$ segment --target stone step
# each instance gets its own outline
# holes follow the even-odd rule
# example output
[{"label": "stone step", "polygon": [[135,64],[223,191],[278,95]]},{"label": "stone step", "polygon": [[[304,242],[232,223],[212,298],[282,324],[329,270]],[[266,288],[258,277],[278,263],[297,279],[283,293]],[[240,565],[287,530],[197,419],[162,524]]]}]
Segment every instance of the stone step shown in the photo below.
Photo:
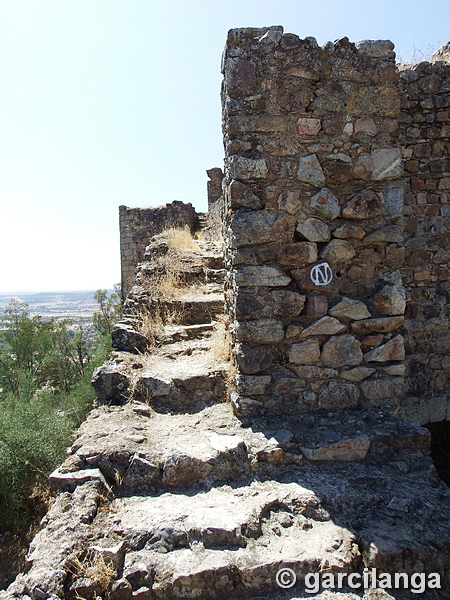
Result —
[{"label": "stone step", "polygon": [[124,558],[122,576],[136,593],[144,587],[156,598],[233,598],[244,593],[263,593],[277,590],[276,574],[279,569],[287,566],[294,569],[300,581],[308,573],[325,567],[330,570],[354,570],[360,558],[355,535],[314,511],[321,504],[314,492],[297,484],[267,481],[236,488],[222,487],[191,496],[168,494],[152,498],[133,497],[117,499],[111,504],[111,512],[101,514],[94,524],[125,545],[128,550]]},{"label": "stone step", "polygon": [[191,345],[183,351],[174,349],[176,360],[170,355],[170,346],[166,346],[166,356],[162,354],[143,355],[133,360],[133,355],[126,353],[117,353],[114,359],[106,362],[93,373],[92,383],[97,395],[97,403],[106,405],[121,404],[132,398],[147,404],[158,412],[169,413],[197,412],[211,404],[223,402],[226,397],[226,378],[229,367],[228,363],[218,363],[212,351],[198,350],[194,352]]},{"label": "stone step", "polygon": [[[70,456],[51,478],[54,489],[71,489],[89,479],[105,480],[117,494],[152,493],[198,485],[205,487],[215,482],[230,483],[255,477],[278,478],[289,472],[291,477],[313,478],[318,469],[331,478],[335,463],[341,463],[340,472],[348,474],[349,481],[355,481],[355,491],[366,479],[367,469],[377,470],[384,465],[393,465],[394,469],[412,470],[418,452],[413,455],[415,438],[425,451],[428,438],[420,427],[413,425],[409,432],[401,431],[402,422],[392,418],[385,419],[379,431],[372,431],[357,421],[355,429],[350,429],[352,415],[347,415],[347,429],[340,434],[320,422],[299,424],[282,422],[268,426],[263,423],[243,424],[235,417],[227,403],[217,404],[193,414],[165,414],[156,412],[149,406],[134,401],[124,406],[100,407],[93,412],[79,430],[77,439],[70,450]],[[337,481],[333,502],[339,502],[339,486]],[[329,432],[330,438],[324,438],[325,431]],[[403,437],[403,443],[395,441]]]},{"label": "stone step", "polygon": [[274,432],[276,437],[285,441],[286,451],[273,435],[245,427],[236,419],[227,403],[213,405],[199,413],[170,415],[156,412],[149,406],[134,401],[122,406],[102,406],[93,411],[79,430],[77,439],[69,451],[69,456],[63,464],[52,476],[52,484],[55,489],[73,489],[77,484],[90,479],[104,478],[117,494],[144,493],[152,493],[199,484],[204,486],[219,481],[233,483],[236,479],[252,477],[257,471],[266,474],[278,465],[302,465],[302,456],[289,451],[289,434],[284,431]]},{"label": "stone step", "polygon": [[203,324],[185,325],[166,325],[162,334],[157,340],[163,343],[169,343],[186,340],[198,339],[202,339],[206,337],[209,337],[214,328],[214,323],[201,323]]},{"label": "stone step", "polygon": [[181,295],[176,299],[162,302],[163,313],[175,315],[178,323],[186,325],[204,324],[215,320],[224,313],[224,299],[223,292],[218,290],[217,286],[211,285],[207,288],[196,292],[188,292]]}]

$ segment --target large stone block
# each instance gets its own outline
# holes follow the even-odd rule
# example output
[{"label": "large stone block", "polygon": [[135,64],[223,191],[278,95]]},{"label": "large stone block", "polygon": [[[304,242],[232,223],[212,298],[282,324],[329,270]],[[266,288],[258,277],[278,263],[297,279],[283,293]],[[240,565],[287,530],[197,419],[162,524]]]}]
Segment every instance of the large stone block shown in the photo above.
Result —
[{"label": "large stone block", "polygon": [[405,356],[405,351],[403,337],[398,335],[387,343],[372,350],[364,355],[365,362],[377,362],[400,361],[404,360]]},{"label": "large stone block", "polygon": [[232,209],[238,209],[242,207],[254,210],[263,209],[263,201],[254,194],[251,189],[250,186],[246,185],[239,181],[233,180],[230,184],[228,190],[229,204]]},{"label": "large stone block", "polygon": [[292,242],[295,232],[296,218],[292,215],[284,213],[270,213],[264,210],[249,212],[238,211],[231,219],[231,228],[235,241],[236,247],[269,243],[273,242],[284,243]]},{"label": "large stone block", "polygon": [[370,189],[366,189],[355,195],[346,205],[343,210],[342,214],[344,218],[360,220],[372,218],[376,217],[382,214],[383,210],[382,203],[383,205],[383,199],[381,195]]},{"label": "large stone block", "polygon": [[366,335],[372,333],[387,333],[399,328],[404,323],[404,316],[397,316],[395,317],[365,319],[351,324],[351,329],[353,333]]},{"label": "large stone block", "polygon": [[238,267],[235,274],[235,281],[237,286],[244,287],[268,287],[285,286],[291,283],[291,278],[284,273],[278,266],[260,265],[262,266],[254,265]]},{"label": "large stone block", "polygon": [[309,241],[312,242],[325,242],[330,240],[331,235],[329,226],[325,223],[319,219],[315,218],[308,218],[304,222],[297,225],[297,232]]},{"label": "large stone block", "polygon": [[318,395],[318,403],[320,408],[330,410],[336,410],[344,408],[356,407],[357,406],[360,394],[358,387],[351,383],[345,383],[335,380],[331,380],[323,386]]},{"label": "large stone block", "polygon": [[395,398],[401,395],[404,390],[404,381],[402,377],[392,377],[388,378],[368,379],[360,383],[362,394],[369,400],[374,402],[382,400]]},{"label": "large stone block", "polygon": [[264,158],[259,158],[253,159],[242,156],[235,155],[231,157],[229,167],[230,177],[233,179],[244,180],[265,179],[268,174],[268,170],[266,162]]},{"label": "large stone block", "polygon": [[282,321],[276,319],[266,318],[261,319],[241,322],[235,322],[235,332],[237,341],[258,344],[269,344],[281,342],[284,338],[284,330]]},{"label": "large stone block", "polygon": [[318,361],[320,354],[320,347],[317,338],[312,338],[305,341],[306,342],[292,344],[288,349],[287,354],[290,363],[302,365],[311,365]]},{"label": "large stone block", "polygon": [[379,314],[384,315],[400,315],[404,314],[406,305],[406,289],[400,285],[386,285],[375,295],[374,302],[374,307]]},{"label": "large stone block", "polygon": [[246,94],[250,94],[254,92],[257,84],[256,73],[256,65],[250,61],[239,58],[228,58],[225,62],[225,81],[228,93],[232,96]]},{"label": "large stone block", "polygon": [[254,374],[263,371],[268,368],[270,368],[273,363],[273,355],[266,347],[257,345],[244,344],[237,344],[235,356],[236,361],[239,371],[245,374]]},{"label": "large stone block", "polygon": [[299,180],[316,187],[320,187],[324,185],[325,181],[325,177],[321,166],[315,154],[314,154],[300,158],[297,174]]},{"label": "large stone block", "polygon": [[329,310],[329,314],[333,317],[340,319],[360,320],[370,318],[370,313],[366,305],[361,301],[348,298],[342,298],[344,299]]},{"label": "large stone block", "polygon": [[346,334],[334,337],[333,337],[323,345],[321,356],[322,363],[334,368],[339,368],[345,366],[355,366],[361,364],[363,360],[363,356],[359,342],[355,337],[350,334]]},{"label": "large stone block", "polygon": [[311,197],[310,206],[315,209],[320,216],[326,220],[333,220],[339,216],[341,211],[340,205],[338,200],[328,188],[322,188],[319,192]]},{"label": "large stone block", "polygon": [[318,257],[318,253],[317,244],[310,242],[295,242],[297,243],[286,244],[280,247],[278,254],[278,262],[282,267],[289,268],[300,268],[316,261]]},{"label": "large stone block", "polygon": [[336,319],[328,316],[324,316],[316,322],[302,332],[299,339],[305,339],[312,336],[325,335],[335,335],[346,331],[347,327]]},{"label": "large stone block", "polygon": [[354,257],[356,252],[354,247],[349,241],[338,239],[333,239],[325,246],[321,253],[321,258],[329,262],[333,266],[340,265],[350,260]]}]

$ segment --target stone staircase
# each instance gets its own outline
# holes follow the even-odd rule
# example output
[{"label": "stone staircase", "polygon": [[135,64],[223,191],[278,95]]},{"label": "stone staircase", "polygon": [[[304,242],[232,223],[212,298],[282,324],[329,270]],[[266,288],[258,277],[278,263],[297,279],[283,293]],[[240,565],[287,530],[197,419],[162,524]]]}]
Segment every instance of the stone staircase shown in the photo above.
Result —
[{"label": "stone staircase", "polygon": [[[365,567],[387,573],[439,572],[442,576],[442,589],[425,591],[421,599],[450,598],[450,490],[440,481],[428,455],[429,437],[427,430],[378,411],[335,411],[288,417],[236,417],[228,398],[232,372],[226,358],[217,354],[217,331],[223,312],[223,271],[219,244],[198,242],[199,252],[190,252],[178,270],[186,269],[190,286],[174,298],[154,298],[145,281],[157,275],[165,241],[160,237],[149,246],[149,261],[139,268],[136,284],[125,306],[124,321],[116,327],[112,357],[96,372],[93,381],[99,403],[80,428],[65,462],[49,477],[56,498],[28,552],[28,569],[0,597],[4,599],[21,598],[108,598],[112,600],[233,599],[301,600],[312,596],[304,578],[309,574],[362,572]],[[384,600],[417,597],[401,590],[341,588],[321,591],[312,597],[323,600]],[[175,323],[161,322],[150,337],[143,327],[142,308],[156,315],[181,315]],[[283,568],[293,569],[298,585],[284,589],[277,584],[277,572]]]}]

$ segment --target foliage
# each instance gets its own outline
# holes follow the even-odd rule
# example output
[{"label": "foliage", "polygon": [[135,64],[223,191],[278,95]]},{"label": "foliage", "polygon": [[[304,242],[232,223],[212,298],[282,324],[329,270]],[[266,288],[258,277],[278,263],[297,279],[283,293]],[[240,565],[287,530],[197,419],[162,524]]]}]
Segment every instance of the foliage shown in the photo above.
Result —
[{"label": "foliage", "polygon": [[64,458],[65,449],[71,442],[71,433],[84,419],[92,406],[94,397],[90,383],[93,369],[104,361],[108,352],[104,336],[93,337],[86,328],[75,326],[68,320],[58,321],[30,315],[27,306],[13,299],[7,306],[3,320],[4,329],[0,341],[0,531],[27,525],[32,517],[33,507],[29,499],[31,490],[38,485],[46,485],[48,475]]},{"label": "foliage", "polygon": [[95,292],[94,297],[99,306],[99,310],[93,314],[93,325],[102,336],[109,336],[115,323],[120,319],[122,306],[121,305],[121,294],[120,287],[117,283],[114,287],[114,291],[108,295],[108,290],[100,289]]}]

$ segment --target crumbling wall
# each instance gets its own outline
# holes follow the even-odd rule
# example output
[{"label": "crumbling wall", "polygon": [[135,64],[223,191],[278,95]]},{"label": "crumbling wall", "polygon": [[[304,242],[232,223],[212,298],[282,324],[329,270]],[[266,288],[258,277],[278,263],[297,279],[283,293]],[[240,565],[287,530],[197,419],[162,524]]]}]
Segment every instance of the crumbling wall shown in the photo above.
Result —
[{"label": "crumbling wall", "polygon": [[403,324],[406,295],[399,270],[402,265],[403,166],[398,137],[399,91],[392,43],[387,41],[351,43],[345,38],[320,48],[314,38],[299,39],[295,34],[284,34],[281,26],[262,29],[230,30],[223,60],[223,122],[226,158],[225,197],[228,275],[226,297],[232,319],[234,359],[237,371],[236,388],[231,399],[238,414],[274,411],[278,414],[360,406],[386,406],[395,411],[404,386],[404,345],[398,328]]},{"label": "crumbling wall", "polygon": [[119,207],[119,217],[121,264],[121,274],[122,296],[125,299],[134,282],[135,269],[138,263],[143,262],[145,250],[151,237],[159,233],[166,227],[187,225],[193,231],[197,223],[197,214],[193,206],[179,201],[174,201],[170,204],[154,208],[130,208],[123,205]]},{"label": "crumbling wall", "polygon": [[[402,414],[421,423],[450,420],[450,405],[448,401],[450,389],[450,198],[450,64],[440,62],[433,64],[424,62],[401,73],[400,82],[401,99],[400,136],[405,162],[405,219],[404,228],[405,264],[402,273],[408,292],[408,299],[405,326],[405,341],[407,352],[407,390],[402,405]],[[441,52],[436,54],[438,58],[445,55]]]}]

